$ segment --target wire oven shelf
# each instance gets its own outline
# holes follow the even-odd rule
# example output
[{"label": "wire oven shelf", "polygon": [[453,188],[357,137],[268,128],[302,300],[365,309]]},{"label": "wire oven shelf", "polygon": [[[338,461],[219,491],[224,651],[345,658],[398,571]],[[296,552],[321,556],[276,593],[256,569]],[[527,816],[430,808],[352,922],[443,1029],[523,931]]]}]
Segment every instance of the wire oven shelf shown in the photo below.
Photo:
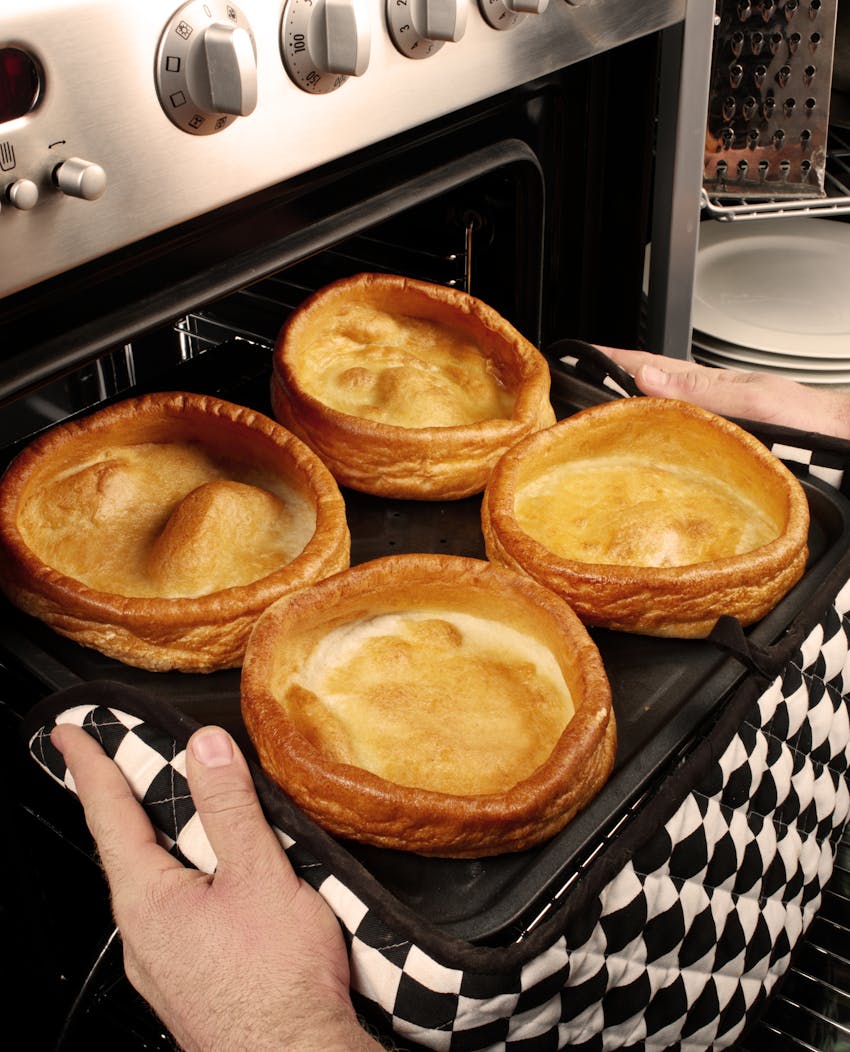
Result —
[{"label": "wire oven shelf", "polygon": [[407,274],[424,281],[442,284],[469,292],[471,287],[470,269],[475,235],[479,224],[476,216],[468,214],[463,217],[460,246],[445,253],[410,248],[384,238],[363,235],[347,240],[344,246],[325,252],[320,265],[314,261],[294,267],[245,288],[213,306],[183,316],[175,322],[174,329],[179,338],[181,359],[187,360],[228,340],[237,339],[271,351],[282,323],[294,309],[316,290],[338,277],[360,271]]}]

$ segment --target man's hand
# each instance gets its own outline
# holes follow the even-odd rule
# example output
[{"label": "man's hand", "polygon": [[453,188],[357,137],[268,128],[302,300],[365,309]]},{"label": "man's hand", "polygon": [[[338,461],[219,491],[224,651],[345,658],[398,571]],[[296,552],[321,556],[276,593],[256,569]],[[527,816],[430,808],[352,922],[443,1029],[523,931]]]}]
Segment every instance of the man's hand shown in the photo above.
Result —
[{"label": "man's hand", "polygon": [[827,388],[809,387],[777,375],[743,370],[710,368],[696,363],[645,352],[600,346],[600,350],[632,375],[641,391],[646,395],[684,400],[723,416],[781,425],[842,438],[850,438],[850,392]]},{"label": "man's hand", "polygon": [[51,736],[73,777],[111,889],[114,914],[122,936],[126,974],[187,1052],[237,1049],[365,1052],[381,1048],[358,1025],[349,996],[348,960],[339,923],[323,899],[296,876],[261,810],[247,764],[229,734],[211,726],[194,733],[187,747],[187,775],[193,799],[219,864],[213,877],[185,867],[157,844],[152,826],[121,773],[90,735],[75,725],[57,725]]}]

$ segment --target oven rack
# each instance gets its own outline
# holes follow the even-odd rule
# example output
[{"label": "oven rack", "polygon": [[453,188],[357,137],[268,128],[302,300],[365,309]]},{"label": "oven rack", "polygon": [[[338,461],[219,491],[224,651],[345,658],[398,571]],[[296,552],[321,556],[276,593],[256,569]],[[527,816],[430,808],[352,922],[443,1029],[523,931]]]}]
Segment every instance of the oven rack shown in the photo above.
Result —
[{"label": "oven rack", "polygon": [[832,129],[829,136],[824,180],[827,195],[822,198],[807,198],[791,200],[767,200],[759,202],[746,201],[736,204],[726,205],[713,198],[702,187],[700,199],[701,209],[711,218],[724,222],[803,216],[821,217],[850,215],[850,131]]},{"label": "oven rack", "polygon": [[315,291],[339,277],[359,272],[397,273],[469,292],[472,284],[471,271],[474,237],[481,223],[477,216],[465,214],[460,231],[462,243],[455,251],[439,252],[418,248],[412,249],[395,241],[373,236],[361,235],[347,240],[344,245],[325,252],[320,259],[305,261],[242,289],[216,304],[182,316],[174,324],[174,331],[178,334],[181,360],[187,360],[228,340],[238,339],[271,352],[280,327],[292,311]]}]

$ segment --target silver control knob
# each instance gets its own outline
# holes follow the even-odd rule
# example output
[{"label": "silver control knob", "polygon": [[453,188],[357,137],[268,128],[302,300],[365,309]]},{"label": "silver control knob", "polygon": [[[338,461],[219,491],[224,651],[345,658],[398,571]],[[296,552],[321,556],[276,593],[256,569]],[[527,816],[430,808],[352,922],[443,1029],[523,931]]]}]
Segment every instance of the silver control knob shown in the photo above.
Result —
[{"label": "silver control knob", "polygon": [[371,47],[371,35],[366,6],[361,0],[286,0],[281,25],[281,51],[287,73],[298,87],[313,94],[324,94],[338,89],[352,76],[361,76],[368,66]]},{"label": "silver control knob", "polygon": [[62,162],[53,169],[53,182],[60,191],[68,196],[90,201],[98,199],[106,190],[107,178],[104,169],[96,163],[73,157]]},{"label": "silver control knob", "polygon": [[499,30],[506,30],[514,28],[527,15],[539,15],[544,13],[548,6],[548,0],[479,0],[479,5],[483,16],[490,26]]},{"label": "silver control knob", "polygon": [[257,66],[255,42],[249,24],[240,10],[231,3],[213,0],[191,0],[173,15],[160,40],[156,63],[156,84],[160,102],[169,118],[182,130],[194,135],[206,135],[221,131],[239,117],[251,114],[257,105]]},{"label": "silver control knob", "polygon": [[467,0],[387,0],[387,23],[392,40],[398,50],[407,57],[415,59],[424,59],[438,51],[445,42],[455,42],[461,39],[466,29]]},{"label": "silver control knob", "polygon": [[15,208],[26,211],[32,209],[38,201],[39,195],[38,187],[32,180],[21,178],[12,183],[6,190],[6,194],[9,201]]}]

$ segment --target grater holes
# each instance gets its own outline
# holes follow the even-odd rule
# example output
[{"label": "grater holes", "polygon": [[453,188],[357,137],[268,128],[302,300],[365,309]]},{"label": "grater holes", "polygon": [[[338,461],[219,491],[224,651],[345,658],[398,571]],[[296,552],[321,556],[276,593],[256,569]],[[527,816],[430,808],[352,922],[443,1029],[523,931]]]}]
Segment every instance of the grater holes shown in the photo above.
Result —
[{"label": "grater holes", "polygon": [[[704,162],[706,187],[723,176],[726,185],[720,196],[747,197],[745,188],[761,191],[766,184],[775,183],[778,196],[808,196],[822,189],[827,111],[821,104],[821,83],[828,84],[832,76],[832,43],[830,29],[834,5],[844,0],[715,0],[714,46]],[[721,155],[729,166],[715,175],[716,164]],[[790,161],[790,169],[783,173],[778,164],[782,159]],[[768,160],[765,172],[758,168],[759,160]],[[810,161],[805,168],[800,167],[803,160]],[[819,15],[820,23],[809,21]]]}]

